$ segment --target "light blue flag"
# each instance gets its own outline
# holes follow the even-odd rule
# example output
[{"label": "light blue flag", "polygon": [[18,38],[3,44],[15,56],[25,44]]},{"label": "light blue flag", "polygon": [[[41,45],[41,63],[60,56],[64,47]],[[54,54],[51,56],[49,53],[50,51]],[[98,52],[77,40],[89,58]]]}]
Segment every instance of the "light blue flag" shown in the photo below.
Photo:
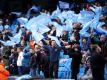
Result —
[{"label": "light blue flag", "polygon": [[20,24],[23,25],[27,23],[28,19],[23,17],[21,17],[17,19]]},{"label": "light blue flag", "polygon": [[74,12],[75,11],[70,11],[70,10],[66,12],[66,18],[65,16],[66,20],[69,19],[73,21],[75,21],[76,16]]},{"label": "light blue flag", "polygon": [[28,23],[27,22],[25,26],[28,30],[32,30],[32,26],[31,28],[32,25],[36,25],[36,27],[43,26],[41,27],[48,25],[51,21],[50,16],[48,14],[42,13],[42,14],[29,20]]},{"label": "light blue flag", "polygon": [[70,74],[71,76],[71,64],[72,58],[67,58],[69,59],[60,59],[59,64],[58,74],[58,78],[65,79],[70,79],[71,78]]},{"label": "light blue flag", "polygon": [[59,25],[57,22],[55,22],[50,23],[55,26],[53,27],[56,27],[56,36],[58,36],[58,37],[62,35],[62,31],[65,30],[63,26]]},{"label": "light blue flag", "polygon": [[92,29],[96,29],[96,28],[99,23],[100,15],[98,14],[97,13],[94,17],[94,19],[90,26]]},{"label": "light blue flag", "polygon": [[54,19],[58,17],[59,14],[60,16],[61,12],[59,8],[59,7],[58,5],[56,10],[52,12],[51,18]]},{"label": "light blue flag", "polygon": [[68,16],[67,11],[63,11],[62,13],[58,15],[59,20],[60,19],[63,24],[64,20],[68,19]]},{"label": "light blue flag", "polygon": [[40,40],[42,40],[44,38],[42,34],[38,32],[37,32],[34,30],[32,30],[32,34],[34,38],[36,43],[38,44]]},{"label": "light blue flag", "polygon": [[97,29],[97,33],[98,31],[99,33],[107,35],[107,31],[103,29],[100,27]]},{"label": "light blue flag", "polygon": [[65,30],[71,32],[73,30],[73,26],[72,23],[75,22],[69,19],[68,18],[65,22],[66,24],[64,28]]},{"label": "light blue flag", "polygon": [[35,12],[39,12],[39,8],[37,6],[33,5],[27,12],[27,16],[26,14],[27,18],[29,18],[31,14],[31,10],[34,10]]},{"label": "light blue flag", "polygon": [[82,32],[79,34],[83,37],[90,37],[90,34],[87,32]]},{"label": "light blue flag", "polygon": [[80,13],[78,17],[78,22],[82,23],[84,25],[85,24],[94,18],[95,14],[91,11],[82,10],[81,12],[80,10]]},{"label": "light blue flag", "polygon": [[0,26],[0,31],[4,30],[3,29],[3,26],[1,24]]},{"label": "light blue flag", "polygon": [[49,38],[51,38],[51,40],[55,40],[58,46],[62,46],[60,44],[60,42],[57,37],[52,36],[48,35]]},{"label": "light blue flag", "polygon": [[89,37],[91,35],[87,32],[89,29],[91,24],[93,23],[94,19],[90,21],[84,25],[83,26],[82,30],[79,31],[81,32],[79,32],[81,36],[85,37]]},{"label": "light blue flag", "polygon": [[99,6],[100,7],[93,5],[95,7],[90,7],[91,10],[95,12],[96,15],[101,15],[102,9],[102,8],[103,7]]},{"label": "light blue flag", "polygon": [[17,44],[19,43],[21,38],[22,33],[21,29],[14,37],[10,37],[10,40]]},{"label": "light blue flag", "polygon": [[10,40],[6,41],[7,42],[0,40],[1,43],[3,43],[3,45],[8,46],[14,46],[14,45],[19,43],[20,42],[21,34],[22,36],[22,31],[20,30],[18,34],[17,33],[14,37],[10,37],[9,36]]},{"label": "light blue flag", "polygon": [[16,42],[12,41],[9,40],[5,42],[5,41],[0,40],[1,43],[6,46],[14,46],[16,44],[14,43]]},{"label": "light blue flag", "polygon": [[4,29],[10,29],[10,26],[8,25],[4,25]]},{"label": "light blue flag", "polygon": [[95,14],[93,13],[95,12],[89,11],[84,11],[86,10],[80,12],[82,16],[83,17],[90,20],[91,19],[93,19]]},{"label": "light blue flag", "polygon": [[26,75],[22,75],[22,76],[16,78],[15,80],[24,80],[31,79],[31,76],[27,74]]},{"label": "light blue flag", "polygon": [[92,23],[93,23],[94,19],[88,22],[84,25],[83,26],[82,30],[80,30],[80,34],[81,33],[88,31],[89,28]]},{"label": "light blue flag", "polygon": [[103,29],[102,30],[102,25],[106,24],[104,22],[100,22],[97,27],[96,30],[98,33],[102,34],[106,34],[107,36],[107,31]]},{"label": "light blue flag", "polygon": [[69,9],[69,3],[61,1],[59,1],[59,5],[61,9]]},{"label": "light blue flag", "polygon": [[21,16],[22,12],[11,12],[11,14],[13,14],[17,15],[17,17]]},{"label": "light blue flag", "polygon": [[37,32],[41,32],[39,33],[43,34],[47,32],[51,30],[46,26],[41,27],[43,26],[41,25],[40,25],[37,30]]}]

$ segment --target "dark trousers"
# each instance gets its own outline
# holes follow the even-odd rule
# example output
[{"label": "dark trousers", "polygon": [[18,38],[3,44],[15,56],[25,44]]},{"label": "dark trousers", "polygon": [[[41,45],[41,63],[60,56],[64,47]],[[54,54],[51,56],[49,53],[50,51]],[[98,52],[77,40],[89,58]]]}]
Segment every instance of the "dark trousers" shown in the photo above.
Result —
[{"label": "dark trousers", "polygon": [[46,64],[46,61],[43,65],[43,69],[42,67],[43,70],[42,70],[44,73],[45,78],[50,78],[49,69],[49,63],[47,62]]},{"label": "dark trousers", "polygon": [[18,66],[18,71],[19,75],[23,75],[24,74],[24,70],[23,66]]},{"label": "dark trousers", "polygon": [[104,80],[104,67],[92,67],[92,70],[93,80]]},{"label": "dark trousers", "polygon": [[[50,65],[50,70],[49,68],[50,74],[50,78],[58,78],[58,72],[59,62],[51,62]],[[53,75],[53,73],[54,73],[54,74]]]},{"label": "dark trousers", "polygon": [[18,67],[16,66],[9,66],[9,70],[10,74],[17,75],[18,73]]},{"label": "dark trousers", "polygon": [[71,79],[73,79],[77,80],[77,75],[79,72],[79,66],[72,66],[71,70],[72,68]]},{"label": "dark trousers", "polygon": [[29,74],[30,70],[30,68],[28,67],[23,66],[23,74]]}]

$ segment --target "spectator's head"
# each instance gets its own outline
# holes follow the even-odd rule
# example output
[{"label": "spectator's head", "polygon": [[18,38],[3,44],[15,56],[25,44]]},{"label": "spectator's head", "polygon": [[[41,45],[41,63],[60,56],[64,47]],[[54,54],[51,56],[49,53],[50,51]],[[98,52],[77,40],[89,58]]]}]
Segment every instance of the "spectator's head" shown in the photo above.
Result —
[{"label": "spectator's head", "polygon": [[101,42],[105,42],[107,40],[106,36],[107,37],[106,35],[102,35],[101,34],[100,39]]},{"label": "spectator's head", "polygon": [[3,59],[0,55],[0,63],[3,63]]},{"label": "spectator's head", "polygon": [[96,1],[95,4],[95,5],[99,7],[100,6],[101,6],[100,2]]},{"label": "spectator's head", "polygon": [[33,49],[29,49],[30,54],[31,53],[34,53],[34,50]]},{"label": "spectator's head", "polygon": [[101,47],[100,49],[99,43],[95,42],[92,42],[90,47],[91,51],[91,52],[100,53],[101,51]]},{"label": "spectator's head", "polygon": [[42,46],[36,45],[35,46],[35,50],[34,48],[35,52],[36,52],[40,51],[41,47]]},{"label": "spectator's head", "polygon": [[65,35],[67,35],[68,32],[65,30],[64,29],[62,33]]},{"label": "spectator's head", "polygon": [[39,45],[42,46],[43,46],[43,42],[41,41],[39,41]]},{"label": "spectator's head", "polygon": [[74,48],[78,48],[80,44],[79,41],[73,41],[72,43],[74,47]]},{"label": "spectator's head", "polygon": [[103,25],[102,28],[105,30],[107,30],[107,25]]},{"label": "spectator's head", "polygon": [[11,49],[11,53],[14,53],[14,49]]},{"label": "spectator's head", "polygon": [[47,44],[44,40],[40,40],[42,41],[39,41],[39,44],[42,48],[43,45],[47,45]]},{"label": "spectator's head", "polygon": [[57,46],[56,41],[54,40],[51,41],[51,46],[53,47]]},{"label": "spectator's head", "polygon": [[51,39],[49,39],[45,40],[45,41],[47,45],[51,45]]},{"label": "spectator's head", "polygon": [[82,41],[85,45],[87,42],[87,38],[83,38]]},{"label": "spectator's head", "polygon": [[21,41],[21,46],[23,46],[24,48],[25,44],[25,40],[23,38]]},{"label": "spectator's head", "polygon": [[23,51],[23,48],[22,47],[18,47],[17,50],[18,54],[19,53]]},{"label": "spectator's head", "polygon": [[0,25],[4,24],[3,23],[2,19],[0,19]]}]

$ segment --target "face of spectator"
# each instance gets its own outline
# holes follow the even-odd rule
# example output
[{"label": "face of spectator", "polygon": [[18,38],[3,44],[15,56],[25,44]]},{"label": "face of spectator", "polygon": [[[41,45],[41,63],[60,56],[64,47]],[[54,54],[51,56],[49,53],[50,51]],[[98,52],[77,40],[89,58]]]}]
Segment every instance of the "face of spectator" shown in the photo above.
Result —
[{"label": "face of spectator", "polygon": [[23,39],[21,42],[21,46],[24,46],[25,45],[25,41]]},{"label": "face of spectator", "polygon": [[1,59],[0,63],[4,63],[3,59],[2,61]]},{"label": "face of spectator", "polygon": [[11,53],[15,52],[14,51],[14,49],[11,49]]},{"label": "face of spectator", "polygon": [[86,39],[83,39],[83,43],[87,44],[85,43],[87,43]]},{"label": "face of spectator", "polygon": [[57,45],[55,41],[52,41],[51,43],[52,47],[55,47]]},{"label": "face of spectator", "polygon": [[43,46],[43,42],[41,41],[39,41],[39,45],[42,46]]},{"label": "face of spectator", "polygon": [[101,43],[102,42],[106,41],[106,36],[105,35],[101,35],[100,38]]},{"label": "face of spectator", "polygon": [[100,20],[106,20],[107,18],[107,16],[102,15],[100,18]]},{"label": "face of spectator", "polygon": [[67,31],[63,31],[63,34],[66,35],[67,33]]},{"label": "face of spectator", "polygon": [[33,49],[29,49],[30,54],[31,53],[34,53],[34,50]]},{"label": "face of spectator", "polygon": [[21,50],[20,48],[17,48],[17,51],[18,53],[22,51]]},{"label": "face of spectator", "polygon": [[73,29],[73,32],[76,33],[78,32],[77,29]]},{"label": "face of spectator", "polygon": [[40,50],[40,46],[39,45],[35,45],[35,50],[34,48],[35,52],[41,51]]},{"label": "face of spectator", "polygon": [[2,19],[1,21],[0,19],[0,25],[4,24],[3,23]]},{"label": "face of spectator", "polygon": [[46,44],[49,45],[50,45],[50,41],[49,40],[45,40]]},{"label": "face of spectator", "polygon": [[57,29],[54,27],[52,27],[52,30],[55,31]]},{"label": "face of spectator", "polygon": [[100,5],[100,4],[96,2],[95,5],[99,7]]},{"label": "face of spectator", "polygon": [[107,31],[107,26],[104,26],[103,29]]}]

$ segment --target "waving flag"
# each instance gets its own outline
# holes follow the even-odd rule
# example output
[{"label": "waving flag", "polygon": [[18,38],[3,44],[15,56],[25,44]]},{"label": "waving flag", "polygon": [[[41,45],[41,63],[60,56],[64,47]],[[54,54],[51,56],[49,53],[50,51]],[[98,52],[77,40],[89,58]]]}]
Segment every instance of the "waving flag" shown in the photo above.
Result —
[{"label": "waving flag", "polygon": [[43,27],[47,25],[51,22],[50,16],[48,14],[42,13],[42,14],[29,20],[28,23],[26,23],[25,27],[30,30],[32,30],[32,26],[31,28],[32,25],[36,25],[36,27],[42,26]]},{"label": "waving flag", "polygon": [[98,33],[105,34],[107,35],[107,31],[103,29],[102,30],[102,25],[106,24],[104,22],[100,22],[97,27],[96,30]]},{"label": "waving flag", "polygon": [[0,40],[1,43],[6,46],[11,46],[15,45],[15,42],[13,41],[8,40],[8,41],[5,42],[5,41]]},{"label": "waving flag", "polygon": [[60,36],[61,35],[63,30],[66,30],[63,28],[64,27],[55,22],[50,23],[55,26],[53,27],[56,27],[56,36]]},{"label": "waving flag", "polygon": [[10,40],[16,43],[19,43],[20,42],[21,34],[22,36],[22,31],[20,30],[18,34],[17,33],[14,37],[10,37]]},{"label": "waving flag", "polygon": [[21,17],[17,19],[19,23],[23,25],[27,23],[28,19],[23,17]]},{"label": "waving flag", "polygon": [[43,35],[38,32],[37,32],[34,30],[32,30],[32,34],[34,38],[36,43],[37,43],[44,38]]},{"label": "waving flag", "polygon": [[51,36],[48,35],[49,38],[51,38],[51,40],[55,40],[58,46],[62,46],[60,44],[60,42],[57,37]]},{"label": "waving flag", "polygon": [[57,9],[54,11],[53,12],[51,16],[52,19],[59,17],[57,16],[60,15],[61,12],[58,6],[57,5]]}]

